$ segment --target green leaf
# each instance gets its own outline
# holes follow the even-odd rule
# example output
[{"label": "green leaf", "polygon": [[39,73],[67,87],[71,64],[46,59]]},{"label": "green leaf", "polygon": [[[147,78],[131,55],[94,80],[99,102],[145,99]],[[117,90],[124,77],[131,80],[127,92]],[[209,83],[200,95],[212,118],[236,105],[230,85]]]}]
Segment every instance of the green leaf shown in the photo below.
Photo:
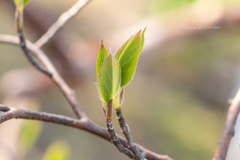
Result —
[{"label": "green leaf", "polygon": [[105,47],[103,43],[103,42],[102,40],[100,48],[98,52],[96,63],[96,75],[97,79],[98,79],[100,71],[101,68],[104,61],[108,55],[109,54]]},{"label": "green leaf", "polygon": [[24,150],[27,151],[32,148],[32,147],[36,141],[41,132],[42,128],[42,124],[41,122],[31,121],[26,121],[23,124],[22,128],[21,126],[20,136],[19,134],[20,138],[20,143]]},{"label": "green leaf", "polygon": [[122,87],[128,84],[129,82],[133,77],[137,63],[140,49],[141,51],[140,44],[141,42],[144,43],[141,40],[141,31],[143,30],[140,30],[136,35],[131,37],[120,49],[117,53],[116,56],[121,68],[121,87]]},{"label": "green leaf", "polygon": [[107,103],[116,96],[120,87],[121,79],[121,73],[119,64],[115,57],[111,54],[109,54],[102,65],[99,76],[98,81],[98,87],[100,95],[102,99],[105,103]]},{"label": "green leaf", "polygon": [[47,148],[47,150],[44,155],[43,160],[69,160],[70,158],[70,149],[68,145],[64,142],[60,141],[57,141],[53,143]]},{"label": "green leaf", "polygon": [[[28,4],[30,0],[23,0],[23,5],[24,7]],[[21,3],[21,0],[14,0],[15,5],[18,6],[19,4],[20,1]]]}]

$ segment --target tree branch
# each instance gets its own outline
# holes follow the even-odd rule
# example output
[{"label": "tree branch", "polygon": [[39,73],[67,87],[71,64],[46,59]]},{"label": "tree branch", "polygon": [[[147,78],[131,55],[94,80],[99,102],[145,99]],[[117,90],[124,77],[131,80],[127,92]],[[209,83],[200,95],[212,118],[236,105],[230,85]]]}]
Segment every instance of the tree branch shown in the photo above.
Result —
[{"label": "tree branch", "polygon": [[46,33],[35,42],[35,45],[40,48],[45,44],[55,35],[57,31],[65,25],[67,21],[68,21],[76,15],[90,0],[78,0],[78,2],[73,5],[70,9],[65,12],[61,14],[57,21],[50,27]]},{"label": "tree branch", "polygon": [[[83,130],[93,134],[102,138],[110,142],[111,141],[110,136],[107,130],[106,130],[92,122],[86,117],[84,117],[80,119],[75,119],[68,117],[60,115],[53,114],[42,112],[31,111],[17,108],[14,108],[6,106],[0,104],[0,111],[1,111],[6,113],[0,114],[0,124],[8,120],[16,118],[25,119],[39,120],[40,121],[53,123],[67,126]],[[139,145],[138,146],[146,159],[151,160],[172,160],[171,158],[166,155],[160,155],[153,152]],[[126,147],[127,147],[127,143],[122,136],[117,136],[122,144]]]},{"label": "tree branch", "polygon": [[234,127],[236,123],[237,118],[239,114],[240,108],[240,89],[239,89],[235,96],[232,100],[231,104],[230,105],[227,113],[225,122],[221,137],[220,138],[219,143],[215,151],[214,155],[213,160],[225,160],[226,158],[226,157],[230,142],[234,134]]}]

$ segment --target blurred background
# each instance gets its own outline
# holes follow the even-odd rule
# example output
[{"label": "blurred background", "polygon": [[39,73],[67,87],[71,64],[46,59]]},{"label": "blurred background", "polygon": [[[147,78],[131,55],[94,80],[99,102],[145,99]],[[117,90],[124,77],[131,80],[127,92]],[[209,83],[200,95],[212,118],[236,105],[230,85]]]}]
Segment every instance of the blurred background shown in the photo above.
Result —
[{"label": "blurred background", "polygon": [[[43,48],[58,70],[70,86],[75,90],[80,104],[90,119],[99,125],[105,127],[105,120],[96,88],[95,63],[96,56],[102,39],[104,40],[105,46],[115,53],[128,38],[142,28],[147,27],[145,38],[145,45],[133,80],[125,90],[125,97],[122,110],[126,120],[130,127],[134,141],[153,151],[162,154],[166,154],[175,159],[184,160],[204,160],[211,159],[218,142],[224,122],[228,104],[240,85],[240,0],[234,0],[106,0],[92,0],[79,14],[65,25]],[[7,160],[118,160],[128,159],[123,154],[119,153],[112,144],[87,132],[53,124],[34,121],[20,120],[11,120],[0,125],[0,159]],[[0,43],[0,96],[1,104],[27,109],[59,114],[75,117],[70,107],[57,87],[46,77],[32,67],[18,46]],[[62,1],[56,0],[32,0],[25,10],[25,37],[34,42],[56,21],[60,14],[68,10],[77,0]],[[14,19],[14,6],[12,0],[0,0],[0,33],[16,35]],[[239,146],[240,142],[240,119],[236,126],[236,131],[228,152],[228,160],[238,160],[240,156]],[[117,133],[121,134],[117,123],[114,118],[115,129]]]}]

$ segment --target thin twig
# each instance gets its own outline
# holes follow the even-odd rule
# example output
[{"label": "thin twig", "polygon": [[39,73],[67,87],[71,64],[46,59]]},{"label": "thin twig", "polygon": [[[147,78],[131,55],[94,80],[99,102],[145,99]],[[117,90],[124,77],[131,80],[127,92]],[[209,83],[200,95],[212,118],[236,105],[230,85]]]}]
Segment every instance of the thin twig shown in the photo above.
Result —
[{"label": "thin twig", "polygon": [[114,128],[112,124],[112,120],[107,118],[107,125],[108,131],[110,135],[112,143],[114,144],[119,151],[119,152],[123,153],[129,157],[129,158],[134,159],[135,159],[135,157],[133,153],[127,148],[122,145],[115,133]]},{"label": "thin twig", "polygon": [[56,33],[59,29],[65,25],[67,21],[68,21],[76,15],[90,0],[78,0],[78,2],[73,5],[70,9],[65,12],[61,14],[57,21],[50,27],[46,33],[35,42],[35,45],[40,48],[50,40]]},{"label": "thin twig", "polygon": [[[102,138],[106,140],[111,141],[110,135],[109,135],[108,131],[89,120],[86,116],[80,119],[75,119],[68,117],[60,115],[53,114],[42,112],[31,111],[17,108],[14,108],[6,106],[0,104],[0,111],[4,112],[6,113],[0,114],[0,124],[8,120],[16,118],[25,119],[29,119],[36,120],[53,123],[67,126],[83,130],[93,134]],[[138,146],[143,153],[144,157],[149,160],[172,160],[171,158],[166,155],[160,155],[149,150],[139,145]],[[122,136],[117,136],[121,143],[122,144],[126,147],[127,147],[127,143]]]},{"label": "thin twig", "polygon": [[234,127],[236,123],[236,121],[240,111],[240,89],[239,89],[235,96],[232,100],[230,105],[226,116],[226,120],[224,126],[221,137],[220,138],[219,143],[215,151],[214,155],[213,160],[225,160],[226,158],[226,157],[230,142],[234,134]]},{"label": "thin twig", "polygon": [[18,36],[20,40],[20,43],[19,44],[24,52],[29,61],[33,64],[32,65],[36,67],[36,69],[37,69],[45,74],[50,77],[53,75],[48,71],[40,66],[33,58],[31,54],[26,45],[25,40],[24,38],[22,28],[23,30],[23,11],[17,9],[16,12],[15,16],[17,24],[17,28]]},{"label": "thin twig", "polygon": [[[52,75],[51,79],[60,89],[64,95],[71,106],[75,114],[78,118],[84,117],[86,116],[84,112],[82,110],[78,102],[77,101],[75,93],[67,84],[59,74],[51,62],[43,51],[32,43],[30,41],[26,40],[26,44],[29,50],[32,51],[33,55],[41,62]],[[10,35],[0,34],[0,42],[8,43],[13,44],[19,45],[19,41],[18,37]]]},{"label": "thin twig", "polygon": [[121,109],[121,108],[117,109],[116,108],[116,113],[119,124],[121,128],[121,130],[126,138],[126,139],[128,143],[128,145],[130,149],[134,154],[135,155],[137,160],[144,160],[144,159],[141,154],[139,150],[136,146],[132,140],[132,139],[128,125],[125,122],[125,120],[122,114]]},{"label": "thin twig", "polygon": [[119,140],[115,133],[114,128],[112,124],[112,100],[110,100],[107,105],[107,109],[105,113],[105,109],[103,108],[106,118],[107,128],[110,135],[111,140],[112,142],[116,147],[119,151],[119,152],[123,153],[128,156],[128,157],[132,159],[136,159],[136,158],[132,152],[126,147],[125,148]]}]

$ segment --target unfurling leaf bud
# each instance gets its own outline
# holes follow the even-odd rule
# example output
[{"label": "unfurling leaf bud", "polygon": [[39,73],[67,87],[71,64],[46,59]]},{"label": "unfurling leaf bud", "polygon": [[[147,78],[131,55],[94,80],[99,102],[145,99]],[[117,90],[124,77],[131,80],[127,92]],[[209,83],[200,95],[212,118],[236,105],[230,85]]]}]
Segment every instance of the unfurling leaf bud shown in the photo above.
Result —
[{"label": "unfurling leaf bud", "polygon": [[103,110],[105,115],[108,116],[107,112],[110,101],[114,104],[115,109],[119,109],[123,102],[123,88],[130,82],[133,77],[135,72],[138,59],[142,51],[144,43],[144,35],[146,28],[141,30],[134,35],[126,42],[123,45],[118,51],[114,57],[111,53],[109,54],[102,41],[100,48],[98,52],[96,63],[96,75],[98,82],[98,88],[99,92],[102,102]]}]

